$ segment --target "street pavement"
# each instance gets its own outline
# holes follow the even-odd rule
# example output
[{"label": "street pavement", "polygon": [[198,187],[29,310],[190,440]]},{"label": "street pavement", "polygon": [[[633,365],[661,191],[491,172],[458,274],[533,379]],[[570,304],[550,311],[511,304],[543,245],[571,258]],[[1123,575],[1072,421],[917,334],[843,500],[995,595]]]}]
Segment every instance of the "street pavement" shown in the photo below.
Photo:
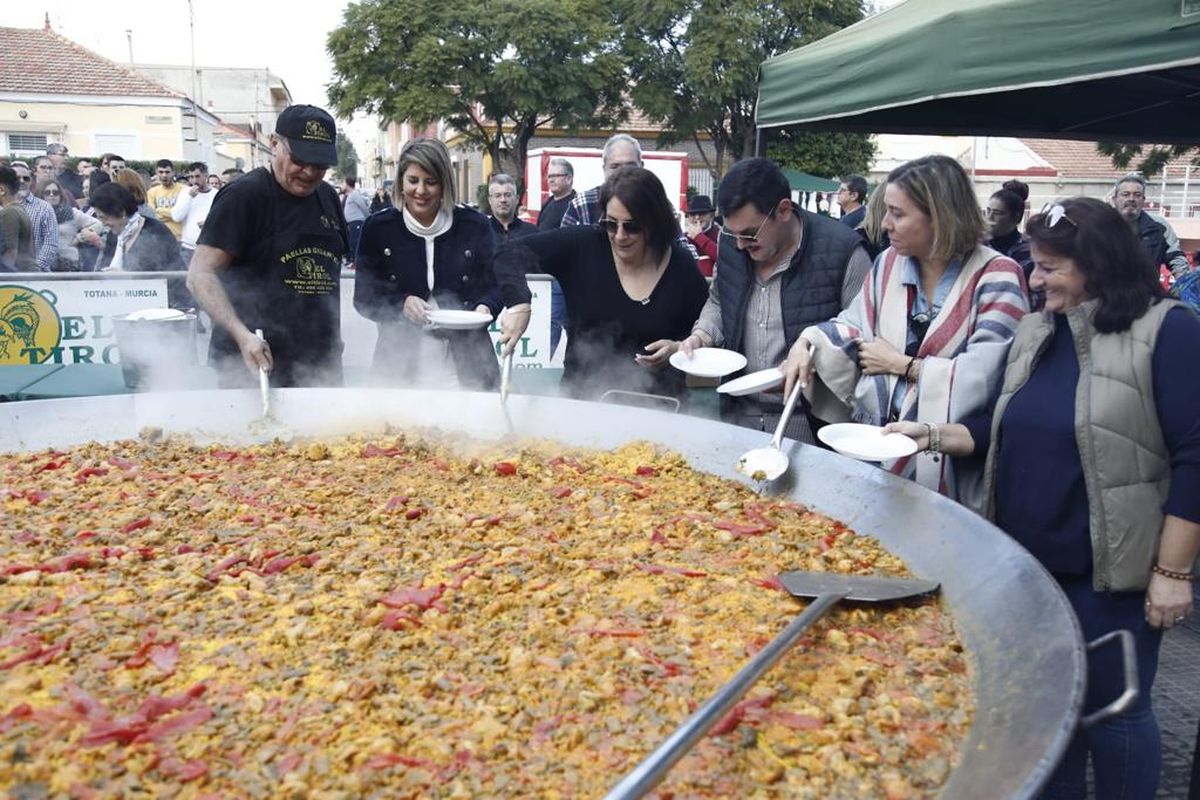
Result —
[{"label": "street pavement", "polygon": [[[1163,765],[1158,795],[1159,800],[1188,800],[1189,784],[1200,713],[1200,610],[1192,614],[1182,625],[1174,627],[1164,635],[1158,671],[1153,692],[1153,700],[1162,735]],[[1196,604],[1200,607],[1200,595]]]}]

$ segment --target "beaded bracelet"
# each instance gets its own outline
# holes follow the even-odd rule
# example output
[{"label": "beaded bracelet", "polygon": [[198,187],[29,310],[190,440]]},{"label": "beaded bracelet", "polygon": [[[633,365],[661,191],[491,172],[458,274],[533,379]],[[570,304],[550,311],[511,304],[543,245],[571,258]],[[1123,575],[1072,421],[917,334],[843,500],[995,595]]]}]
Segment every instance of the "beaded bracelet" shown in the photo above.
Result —
[{"label": "beaded bracelet", "polygon": [[1178,572],[1166,569],[1155,563],[1152,567],[1152,572],[1171,579],[1189,582],[1194,582],[1196,578],[1195,574],[1184,572]]}]

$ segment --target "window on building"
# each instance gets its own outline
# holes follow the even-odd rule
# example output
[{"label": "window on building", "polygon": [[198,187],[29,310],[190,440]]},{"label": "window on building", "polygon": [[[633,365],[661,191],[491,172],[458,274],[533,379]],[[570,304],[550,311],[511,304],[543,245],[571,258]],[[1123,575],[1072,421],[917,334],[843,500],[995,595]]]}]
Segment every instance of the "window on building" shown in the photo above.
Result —
[{"label": "window on building", "polygon": [[116,153],[127,159],[137,159],[142,157],[138,134],[95,134],[92,155],[99,156],[105,153]]},{"label": "window on building", "polygon": [[7,141],[6,152],[19,156],[31,156],[44,155],[49,141],[49,134],[8,132],[4,135]]}]

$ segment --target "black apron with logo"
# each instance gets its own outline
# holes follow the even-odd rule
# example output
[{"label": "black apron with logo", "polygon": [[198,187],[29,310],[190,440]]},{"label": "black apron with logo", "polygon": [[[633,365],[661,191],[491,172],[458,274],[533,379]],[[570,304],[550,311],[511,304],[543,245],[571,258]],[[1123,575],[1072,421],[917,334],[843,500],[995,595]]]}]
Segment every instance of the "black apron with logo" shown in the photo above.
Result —
[{"label": "black apron with logo", "polygon": [[[223,284],[240,319],[250,330],[261,328],[270,347],[274,365],[269,380],[274,387],[342,385],[340,318],[340,277],[342,256],[349,250],[337,213],[321,196],[320,188],[309,197],[316,199],[301,217],[300,224],[285,225],[281,217],[276,185],[271,187],[272,225],[268,258],[245,272],[231,269],[221,273]],[[223,329],[216,329],[209,349],[213,360],[217,363],[220,385],[226,387],[250,385],[256,379],[246,370],[237,346]]]}]

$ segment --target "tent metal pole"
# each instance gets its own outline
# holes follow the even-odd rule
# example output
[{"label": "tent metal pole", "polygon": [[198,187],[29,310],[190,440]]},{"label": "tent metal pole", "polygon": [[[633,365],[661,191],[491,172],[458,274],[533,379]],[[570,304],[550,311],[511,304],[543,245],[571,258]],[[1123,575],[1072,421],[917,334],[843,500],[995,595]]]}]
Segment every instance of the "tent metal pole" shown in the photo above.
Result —
[{"label": "tent metal pole", "polygon": [[1188,199],[1191,164],[1185,165],[1185,172],[1183,182],[1180,217],[1185,217],[1190,216],[1188,212]]},{"label": "tent metal pole", "polygon": [[769,138],[769,128],[757,127],[755,141],[755,155],[758,157],[766,157]]}]

